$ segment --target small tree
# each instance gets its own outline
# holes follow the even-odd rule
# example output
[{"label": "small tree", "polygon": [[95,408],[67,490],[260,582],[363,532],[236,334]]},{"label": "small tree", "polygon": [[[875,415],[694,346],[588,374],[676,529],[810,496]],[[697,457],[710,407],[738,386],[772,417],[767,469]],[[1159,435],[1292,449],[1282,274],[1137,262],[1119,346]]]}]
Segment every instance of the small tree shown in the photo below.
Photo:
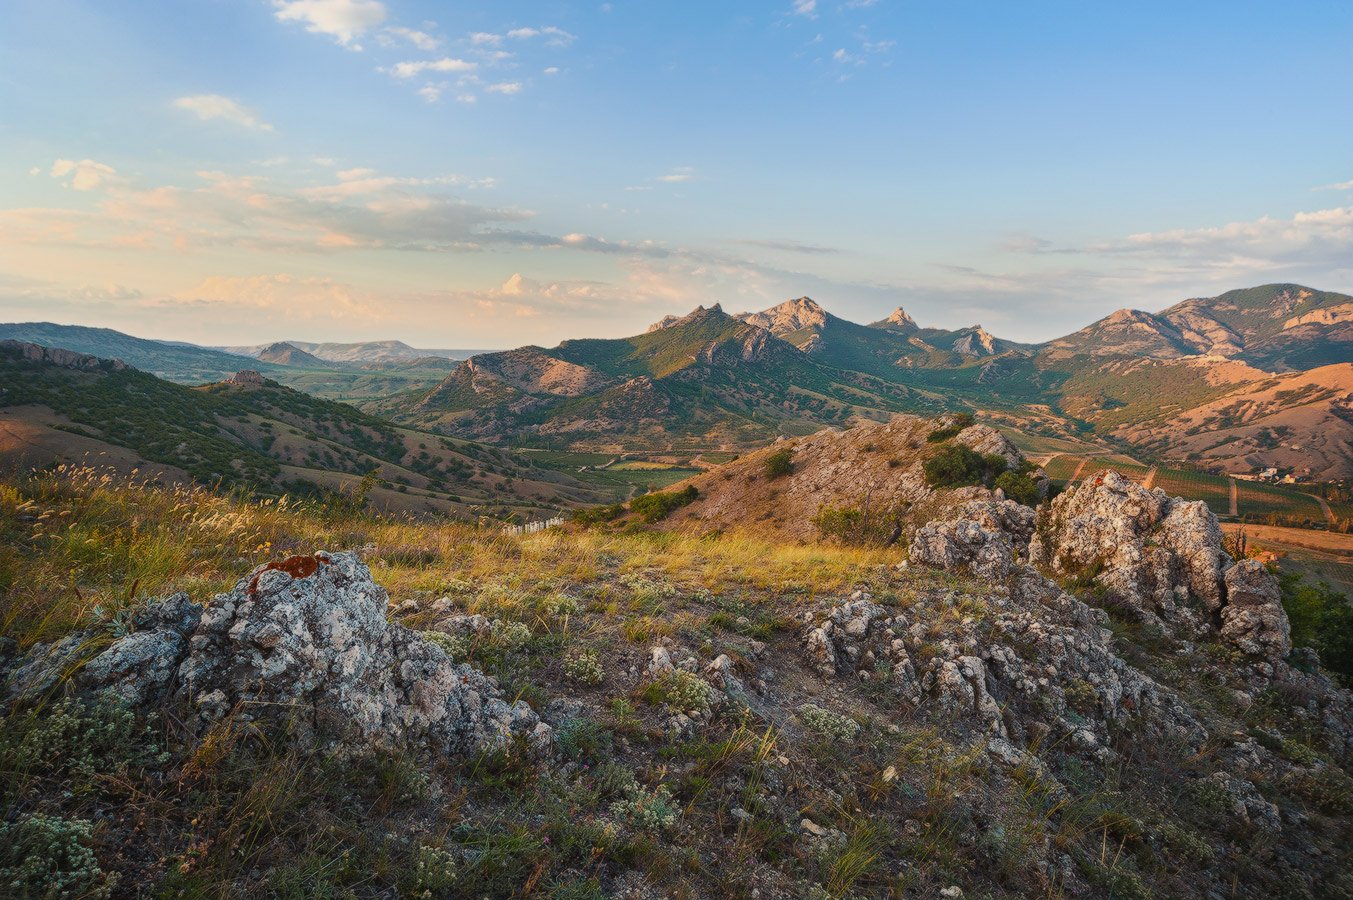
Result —
[{"label": "small tree", "polygon": [[768,455],[765,461],[765,469],[767,477],[773,479],[791,474],[793,470],[792,451],[788,446],[779,449]]}]

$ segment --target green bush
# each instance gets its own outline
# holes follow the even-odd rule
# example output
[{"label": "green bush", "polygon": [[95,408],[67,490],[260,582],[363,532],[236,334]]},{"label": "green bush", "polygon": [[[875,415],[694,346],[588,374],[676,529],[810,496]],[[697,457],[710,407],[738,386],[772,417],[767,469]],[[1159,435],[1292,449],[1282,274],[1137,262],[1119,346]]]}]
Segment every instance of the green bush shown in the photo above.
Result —
[{"label": "green bush", "polygon": [[586,526],[597,525],[612,521],[620,517],[624,511],[623,504],[616,504],[596,506],[578,509],[571,514],[571,521]]},{"label": "green bush", "polygon": [[994,482],[993,487],[1003,490],[1007,498],[1029,507],[1036,506],[1039,500],[1037,483],[1027,474],[1020,472],[1006,471],[997,476]]},{"label": "green bush", "polygon": [[953,424],[936,429],[927,436],[927,442],[938,443],[948,440],[975,423],[972,414],[963,413],[953,417]]},{"label": "green bush", "polygon": [[1337,676],[1346,684],[1353,684],[1353,608],[1346,597],[1323,582],[1316,583],[1306,582],[1300,575],[1288,574],[1280,578],[1282,603],[1291,624],[1293,646],[1313,648],[1319,655],[1322,665]]},{"label": "green bush", "polygon": [[633,499],[629,508],[647,523],[654,523],[664,518],[677,509],[690,504],[698,497],[698,489],[693,485],[689,485],[680,491],[658,492],[652,493]]},{"label": "green bush", "polygon": [[982,485],[1004,473],[1007,468],[1006,460],[998,454],[981,454],[962,444],[955,444],[946,447],[924,462],[923,467],[926,483],[932,487],[956,487]]},{"label": "green bush", "polygon": [[765,469],[767,477],[773,479],[789,475],[793,472],[792,451],[789,447],[784,447],[768,455],[765,461]]},{"label": "green bush", "polygon": [[891,540],[899,529],[900,512],[893,510],[877,513],[861,507],[822,507],[811,521],[823,538],[834,539],[843,544],[858,546],[883,544]]}]

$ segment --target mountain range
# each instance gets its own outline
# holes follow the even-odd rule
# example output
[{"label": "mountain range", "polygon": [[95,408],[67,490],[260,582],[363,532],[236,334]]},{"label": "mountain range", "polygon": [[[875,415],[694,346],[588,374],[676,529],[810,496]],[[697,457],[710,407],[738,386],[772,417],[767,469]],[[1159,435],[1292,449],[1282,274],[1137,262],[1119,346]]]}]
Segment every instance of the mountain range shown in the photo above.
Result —
[{"label": "mountain range", "polygon": [[607,452],[745,450],[781,437],[908,413],[969,410],[1032,434],[1093,440],[1142,455],[1237,473],[1272,467],[1313,479],[1353,478],[1353,297],[1291,284],[1274,284],[1185,300],[1157,313],[1121,309],[1071,334],[1037,345],[1003,339],[979,325],[953,330],[924,327],[902,308],[866,326],[841,318],[805,296],[760,311],[729,315],[717,304],[656,322],[643,334],[626,338],[568,340],[552,348],[533,346],[494,352],[419,350],[396,340],[342,344],[287,341],[244,347],[213,348],[141,339],[104,329],[34,323],[0,326],[0,337],[110,358],[182,383],[218,382],[248,367],[279,383],[319,397],[342,400],[401,425],[493,444]]},{"label": "mountain range", "polygon": [[365,407],[399,421],[482,440],[587,449],[746,448],[773,438],[905,412],[959,409],[993,412],[1031,430],[1064,435],[1090,435],[1157,455],[1237,472],[1274,466],[1313,478],[1353,478],[1353,297],[1279,283],[1184,301],[1158,313],[1122,309],[1068,336],[1032,346],[999,338],[978,325],[958,331],[921,327],[902,309],[866,326],[837,317],[809,298],[794,299],[760,312],[729,315],[717,305],[659,321],[641,335],[623,339],[566,341],[554,348],[528,347],[470,357],[432,389],[373,401]]}]

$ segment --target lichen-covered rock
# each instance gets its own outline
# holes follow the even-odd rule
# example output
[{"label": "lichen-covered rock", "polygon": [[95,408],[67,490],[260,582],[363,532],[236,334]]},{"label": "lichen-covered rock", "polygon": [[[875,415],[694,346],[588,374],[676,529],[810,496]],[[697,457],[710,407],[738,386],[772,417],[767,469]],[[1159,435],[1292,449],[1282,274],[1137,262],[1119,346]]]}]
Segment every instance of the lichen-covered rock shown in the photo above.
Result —
[{"label": "lichen-covered rock", "polygon": [[1147,490],[1112,470],[1100,473],[1056,498],[1040,512],[1036,538],[1031,544],[1030,560],[1059,574],[1093,581],[1144,617],[1159,618],[1197,633],[1209,629],[1211,617],[1223,604],[1221,574],[1231,561],[1223,548],[1220,529],[1213,514],[1201,503],[1168,498],[1161,489]]},{"label": "lichen-covered rock", "polygon": [[1002,433],[987,425],[977,424],[964,428],[953,440],[979,453],[998,455],[1002,457],[1010,469],[1015,469],[1023,463],[1024,457],[1011,441]]},{"label": "lichen-covered rock", "polygon": [[[91,657],[88,651],[97,632],[79,632],[54,645],[40,645],[18,660],[5,681],[11,699],[37,699],[65,679],[79,691],[111,693],[139,708],[170,699],[185,703],[199,732],[224,719],[286,723],[302,739],[348,751],[380,747],[459,753],[502,745],[519,738],[538,748],[549,743],[552,732],[525,703],[507,704],[492,679],[470,666],[456,663],[441,646],[386,618],[388,597],[354,553],[318,553],[261,566],[203,608],[181,593],[150,605],[131,619],[132,630]],[[466,618],[458,624],[473,632],[477,623]]]},{"label": "lichen-covered rock", "polygon": [[203,727],[230,715],[246,720],[283,720],[312,737],[337,736],[366,745],[423,748],[455,753],[502,745],[518,737],[540,744],[549,741],[550,731],[524,703],[507,704],[491,679],[467,665],[455,663],[441,647],[386,619],[387,596],[354,553],[319,553],[261,566],[206,608],[179,670],[180,690]]},{"label": "lichen-covered rock", "polygon": [[180,662],[186,655],[189,637],[200,623],[202,608],[191,601],[186,593],[179,593],[149,606],[133,618],[134,630],[88,662],[78,674],[80,685],[111,691],[133,706],[137,707],[164,696],[171,686]]},{"label": "lichen-covered rock", "polygon": [[1290,623],[1282,607],[1279,586],[1276,579],[1259,560],[1247,559],[1235,564],[1225,573],[1226,605],[1221,611],[1221,638],[1234,646],[1250,659],[1259,673],[1272,678],[1278,665],[1292,651]]},{"label": "lichen-covered rock", "polygon": [[965,572],[984,579],[1005,580],[1022,557],[1026,557],[1035,522],[1034,510],[1010,500],[974,500],[962,505],[953,519],[930,522],[918,530],[911,543],[909,553],[912,561],[953,572]]},{"label": "lichen-covered rock", "polygon": [[892,614],[863,591],[856,591],[849,600],[833,607],[820,622],[808,614],[802,640],[805,653],[814,668],[827,678],[853,674],[868,677],[881,665],[887,666],[902,694],[919,701],[917,676],[902,635],[909,625],[905,616]]}]

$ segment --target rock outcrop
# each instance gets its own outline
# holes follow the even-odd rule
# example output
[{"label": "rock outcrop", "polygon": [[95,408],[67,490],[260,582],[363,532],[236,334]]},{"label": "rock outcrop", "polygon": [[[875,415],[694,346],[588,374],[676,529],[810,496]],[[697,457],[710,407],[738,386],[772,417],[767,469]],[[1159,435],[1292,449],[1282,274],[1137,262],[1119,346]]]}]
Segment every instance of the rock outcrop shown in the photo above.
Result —
[{"label": "rock outcrop", "polygon": [[1098,474],[1053,500],[1041,513],[1030,556],[1033,564],[1045,566],[1056,574],[1094,584],[1143,617],[1154,618],[1203,634],[1224,603],[1223,570],[1232,563],[1222,546],[1219,524],[1203,502],[1170,498],[1160,489],[1149,490],[1110,470]]},{"label": "rock outcrop", "polygon": [[1221,611],[1220,636],[1244,654],[1262,676],[1271,678],[1292,649],[1290,624],[1282,606],[1278,584],[1262,563],[1248,558],[1232,566],[1225,574],[1226,604]]},{"label": "rock outcrop", "polygon": [[[150,606],[133,619],[134,629],[86,662],[72,682],[84,691],[112,693],[137,706],[167,702],[183,704],[199,734],[225,719],[286,725],[305,742],[350,751],[381,747],[460,754],[521,739],[538,748],[550,743],[551,731],[524,702],[506,703],[492,679],[466,664],[457,664],[442,647],[404,626],[386,622],[387,596],[354,553],[319,553],[262,565],[202,609],[181,593]],[[36,648],[9,679],[11,696],[49,690],[78,656],[74,648],[87,644],[91,635],[85,632],[53,648]]]},{"label": "rock outcrop", "polygon": [[1011,500],[991,501],[974,500],[960,508],[955,518],[931,522],[918,529],[910,545],[910,557],[912,561],[949,571],[964,572],[982,578],[1002,580],[1008,577],[1016,564],[1027,557],[1029,544],[1034,530],[1035,516],[1033,510]]}]

